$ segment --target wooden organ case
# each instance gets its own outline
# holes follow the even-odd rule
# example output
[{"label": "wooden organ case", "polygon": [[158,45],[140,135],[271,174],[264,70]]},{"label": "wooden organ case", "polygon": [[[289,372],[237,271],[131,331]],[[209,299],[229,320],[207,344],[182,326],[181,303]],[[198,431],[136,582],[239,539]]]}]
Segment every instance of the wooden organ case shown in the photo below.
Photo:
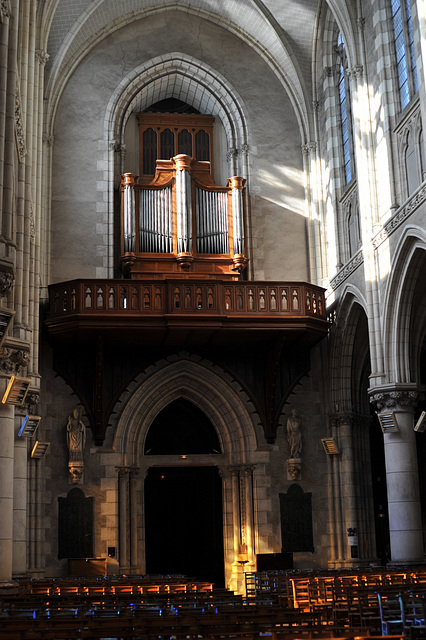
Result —
[{"label": "wooden organ case", "polygon": [[157,160],[155,177],[149,182],[133,173],[121,175],[121,267],[125,276],[132,279],[200,278],[204,279],[237,280],[247,264],[245,245],[245,180],[240,177],[229,178],[226,187],[217,186],[211,177],[210,162],[197,160],[187,154],[180,154],[168,160]]}]

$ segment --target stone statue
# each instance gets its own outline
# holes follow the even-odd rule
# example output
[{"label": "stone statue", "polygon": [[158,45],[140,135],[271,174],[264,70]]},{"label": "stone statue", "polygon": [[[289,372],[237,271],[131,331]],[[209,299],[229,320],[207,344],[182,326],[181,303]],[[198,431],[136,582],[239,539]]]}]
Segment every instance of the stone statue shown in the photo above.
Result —
[{"label": "stone statue", "polygon": [[301,423],[301,419],[297,415],[296,409],[292,409],[292,413],[287,422],[287,437],[290,448],[290,454],[291,458],[300,458],[302,449]]},{"label": "stone statue", "polygon": [[75,408],[72,414],[68,418],[66,432],[67,430],[67,442],[69,453],[69,462],[83,462],[83,454],[86,438],[86,430],[81,418],[81,408]]}]

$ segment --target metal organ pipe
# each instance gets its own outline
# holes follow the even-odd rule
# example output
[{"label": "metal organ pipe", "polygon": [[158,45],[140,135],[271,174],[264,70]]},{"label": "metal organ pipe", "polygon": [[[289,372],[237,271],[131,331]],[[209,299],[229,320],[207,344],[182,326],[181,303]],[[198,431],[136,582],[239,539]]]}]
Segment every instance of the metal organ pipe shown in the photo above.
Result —
[{"label": "metal organ pipe", "polygon": [[228,215],[227,196],[227,192],[210,192],[197,187],[196,190],[196,213],[197,235],[197,251],[200,253],[223,254],[229,252]]},{"label": "metal organ pipe", "polygon": [[129,182],[125,185],[124,192],[124,207],[123,216],[124,234],[123,232],[124,240],[124,253],[133,253],[135,250],[135,193],[133,183]]},{"label": "metal organ pipe", "polygon": [[140,224],[140,251],[150,253],[170,253],[172,250],[172,190],[170,186],[163,189],[154,190],[148,189],[141,189],[140,194],[140,210],[139,214]]},{"label": "metal organ pipe", "polygon": [[232,186],[232,200],[233,222],[234,248],[234,254],[244,254],[244,233],[243,210],[242,190],[243,184],[243,179],[239,177],[235,177],[230,179]]},{"label": "metal organ pipe", "polygon": [[177,233],[178,253],[192,253],[192,248],[191,201],[191,184],[190,175],[187,169],[183,169],[178,166],[176,174],[177,228]]}]

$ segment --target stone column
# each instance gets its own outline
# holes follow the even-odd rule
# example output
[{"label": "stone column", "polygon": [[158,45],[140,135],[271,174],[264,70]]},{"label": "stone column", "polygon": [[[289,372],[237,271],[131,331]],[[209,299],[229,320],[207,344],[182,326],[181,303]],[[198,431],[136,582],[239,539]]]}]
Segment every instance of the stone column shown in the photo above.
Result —
[{"label": "stone column", "polygon": [[242,482],[244,486],[244,499],[245,503],[244,507],[245,517],[245,543],[247,547],[247,556],[248,564],[244,570],[253,570],[255,563],[255,552],[254,545],[255,541],[254,528],[253,497],[253,473],[254,467],[250,466],[244,466],[242,469]]},{"label": "stone column", "polygon": [[137,485],[137,476],[140,471],[136,468],[131,468],[129,477],[130,505],[130,552],[131,574],[140,574],[139,564],[138,535],[138,508]]},{"label": "stone column", "polygon": [[397,431],[384,433],[384,445],[386,469],[391,553],[392,564],[416,564],[424,561],[423,539],[417,457],[413,414],[419,395],[418,389],[414,387],[389,386],[370,390],[371,400],[375,404],[380,412],[393,413],[397,423]]},{"label": "stone column", "polygon": [[[14,576],[22,575],[26,573],[27,541],[27,469],[28,453],[27,438],[20,438],[16,437],[14,445],[14,475],[13,498],[13,541],[12,570]],[[25,416],[19,414],[16,416],[15,433],[17,434]]]},{"label": "stone column", "polygon": [[[2,440],[0,451],[0,565],[0,581],[10,581],[12,577],[12,556],[13,546],[12,542],[13,528],[13,489],[14,483],[13,479],[14,471],[14,407],[10,405],[6,405],[0,404],[0,416]],[[2,398],[7,386],[7,380],[1,378],[0,383],[0,393]]]},{"label": "stone column", "polygon": [[116,469],[118,470],[118,486],[119,508],[119,557],[120,571],[127,573],[129,566],[129,544],[128,544],[129,528],[129,468],[125,467]]},{"label": "stone column", "polygon": [[342,491],[344,503],[343,511],[344,515],[344,530],[343,534],[346,539],[346,544],[344,547],[346,550],[345,557],[349,562],[353,561],[352,558],[359,558],[358,544],[354,547],[350,546],[347,537],[347,532],[349,529],[353,531],[358,529],[357,514],[357,498],[354,469],[354,457],[352,433],[352,415],[348,414],[342,414],[338,416],[339,430],[339,442],[341,449],[341,473]]}]

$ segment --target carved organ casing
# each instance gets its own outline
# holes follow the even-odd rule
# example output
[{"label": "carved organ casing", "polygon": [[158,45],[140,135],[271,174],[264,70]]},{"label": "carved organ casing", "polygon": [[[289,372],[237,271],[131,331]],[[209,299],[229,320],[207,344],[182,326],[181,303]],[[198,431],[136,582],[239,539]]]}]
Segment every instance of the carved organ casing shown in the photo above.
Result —
[{"label": "carved organ casing", "polygon": [[227,279],[236,280],[247,263],[245,248],[245,211],[243,194],[245,181],[242,177],[231,177],[225,187],[216,186],[211,176],[209,162],[200,162],[187,155],[181,154],[167,160],[157,160],[157,169],[153,180],[148,183],[131,173],[123,174],[121,183],[122,205],[121,267],[126,276],[134,279],[184,277]]}]

